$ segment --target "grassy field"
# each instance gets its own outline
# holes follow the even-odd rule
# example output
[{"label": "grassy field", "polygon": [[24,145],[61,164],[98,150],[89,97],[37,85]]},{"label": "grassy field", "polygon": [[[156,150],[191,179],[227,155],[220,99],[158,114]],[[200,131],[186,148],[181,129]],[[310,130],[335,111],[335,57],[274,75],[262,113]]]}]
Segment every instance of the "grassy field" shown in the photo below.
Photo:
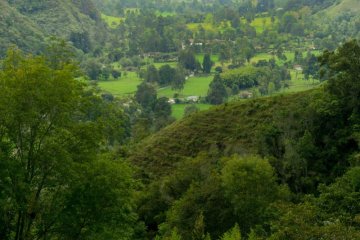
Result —
[{"label": "grassy field", "polygon": [[273,29],[276,23],[277,23],[277,19],[275,17],[275,21],[273,24],[271,21],[271,17],[258,17],[253,20],[250,25],[255,28],[257,33],[261,33],[266,29]]},{"label": "grassy field", "polygon": [[[190,106],[190,104],[173,104],[172,107],[172,116],[176,118],[177,120],[183,118],[184,114],[184,111],[187,106]],[[194,104],[196,107],[200,109],[200,111],[209,109],[212,105],[206,104]]]},{"label": "grassy field", "polygon": [[[265,60],[267,61],[275,57],[276,62],[279,66],[280,65],[284,64],[284,61],[281,60],[276,57],[276,56],[269,53],[258,53],[249,61],[252,63],[256,63],[261,60]],[[287,58],[286,62],[287,61],[293,61],[295,56],[294,52],[285,52],[284,54]],[[316,56],[319,56],[322,52],[319,50],[310,51]],[[307,50],[303,52],[303,57],[305,58],[307,54]]]},{"label": "grassy field", "polygon": [[137,77],[136,73],[134,72],[128,72],[128,76],[123,76],[119,79],[118,80],[106,81],[99,82],[99,87],[103,90],[109,92],[114,95],[117,96],[121,96],[125,95],[132,94],[137,90],[137,86],[141,83],[141,79]]},{"label": "grassy field", "polygon": [[117,28],[124,20],[123,18],[110,16],[103,14],[101,14],[101,18],[107,23],[110,28]]},{"label": "grassy field", "polygon": [[181,97],[192,96],[198,96],[205,97],[207,94],[210,82],[213,80],[213,75],[208,75],[210,76],[200,76],[190,77],[186,82],[184,88],[181,92],[175,91],[173,90],[169,87],[162,88],[158,90],[158,96],[160,97],[164,97],[173,98],[173,97],[175,93],[179,93],[180,98]]},{"label": "grassy field", "polygon": [[158,16],[167,17],[171,16],[175,16],[176,14],[175,12],[163,11],[161,11],[157,10],[155,14]]},{"label": "grassy field", "polygon": [[162,62],[160,63],[151,63],[158,69],[162,68],[160,67],[164,65],[169,65],[174,68],[178,65],[178,62]]},{"label": "grassy field", "polygon": [[[196,54],[196,60],[197,60],[202,64],[204,56],[204,54]],[[212,60],[215,64],[219,62],[219,56],[217,55],[211,55],[211,62]]]},{"label": "grassy field", "polygon": [[191,23],[187,24],[188,29],[193,32],[197,32],[198,31],[200,27],[204,28],[205,31],[212,32],[216,32],[217,30],[217,28],[210,23]]}]

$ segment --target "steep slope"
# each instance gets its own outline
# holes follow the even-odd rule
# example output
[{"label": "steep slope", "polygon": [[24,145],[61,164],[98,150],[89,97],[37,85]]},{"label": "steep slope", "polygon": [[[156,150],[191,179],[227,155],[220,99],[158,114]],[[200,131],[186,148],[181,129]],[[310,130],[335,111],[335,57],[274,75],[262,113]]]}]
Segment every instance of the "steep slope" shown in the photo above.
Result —
[{"label": "steep slope", "polygon": [[[11,43],[18,45],[22,49],[33,51],[38,50],[38,47],[30,40],[37,39],[43,40],[43,37],[55,36],[70,40],[74,43],[75,47],[81,49],[85,52],[90,51],[93,45],[99,45],[103,43],[106,30],[104,23],[102,22],[98,11],[91,0],[39,0],[35,1],[27,0],[20,1],[0,0],[1,6],[0,11],[3,18],[7,16],[9,22],[13,21],[12,25],[7,24],[2,21],[0,28],[1,32],[5,32],[7,28],[17,33],[17,34],[0,35],[0,40],[5,48]],[[19,44],[18,38],[22,40]],[[27,28],[27,31],[22,30]]]},{"label": "steep slope", "polygon": [[160,175],[167,174],[176,166],[178,162],[189,157],[193,157],[202,152],[207,152],[220,153],[220,155],[230,155],[236,153],[242,155],[257,153],[262,151],[259,147],[264,139],[261,139],[268,134],[272,134],[275,129],[282,128],[286,129],[296,126],[294,129],[301,129],[302,125],[300,116],[304,115],[303,111],[307,107],[319,91],[298,93],[298,94],[253,100],[245,102],[232,102],[186,118],[166,128],[141,142],[132,153],[130,159],[142,169],[145,171],[143,174],[152,178]]},{"label": "steep slope", "polygon": [[44,35],[42,31],[38,25],[34,23],[31,19],[19,13],[16,9],[9,5],[6,0],[0,0],[0,57],[4,54],[7,48],[12,45],[16,45],[23,49],[31,49],[36,50],[40,49],[41,43],[44,39]]},{"label": "steep slope", "polygon": [[328,15],[329,16],[334,17],[344,13],[356,13],[354,14],[360,13],[360,1],[358,0],[341,0],[341,1],[326,9],[322,12],[320,14],[324,13]]}]

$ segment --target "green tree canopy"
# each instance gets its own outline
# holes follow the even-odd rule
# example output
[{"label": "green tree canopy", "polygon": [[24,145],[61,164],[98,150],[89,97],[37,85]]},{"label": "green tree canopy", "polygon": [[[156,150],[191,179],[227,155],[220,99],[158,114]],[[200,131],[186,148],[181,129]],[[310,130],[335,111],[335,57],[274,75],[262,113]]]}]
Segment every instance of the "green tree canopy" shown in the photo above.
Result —
[{"label": "green tree canopy", "polygon": [[18,51],[11,49],[8,53],[0,69],[0,150],[0,239],[68,239],[91,238],[102,239],[104,235],[113,238],[132,235],[132,226],[136,218],[132,209],[133,186],[130,169],[123,163],[111,163],[110,159],[99,161],[103,142],[106,137],[102,134],[107,121],[100,120],[101,115],[92,114],[94,109],[93,101],[95,97],[75,77],[78,72],[76,66],[69,61],[58,63],[54,69],[52,62],[41,56],[25,55]]}]

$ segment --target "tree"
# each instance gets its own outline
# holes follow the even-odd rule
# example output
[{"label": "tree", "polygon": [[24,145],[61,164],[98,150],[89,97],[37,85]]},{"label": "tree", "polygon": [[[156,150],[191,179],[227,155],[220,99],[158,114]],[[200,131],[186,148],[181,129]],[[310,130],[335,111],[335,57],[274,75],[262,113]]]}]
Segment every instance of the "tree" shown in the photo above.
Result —
[{"label": "tree", "polygon": [[157,93],[155,89],[151,84],[144,81],[144,82],[139,85],[135,94],[135,98],[138,103],[147,111],[152,111],[153,108],[156,102],[157,97]]},{"label": "tree", "polygon": [[159,73],[157,69],[154,65],[149,65],[147,68],[147,70],[145,76],[145,81],[149,83],[154,83],[159,82],[160,76],[159,78]]},{"label": "tree", "polygon": [[158,118],[168,118],[170,115],[171,117],[171,106],[169,102],[168,101],[169,99],[165,97],[160,97],[162,98],[157,99],[154,109],[155,117]]},{"label": "tree", "polygon": [[255,156],[244,157],[234,156],[224,160],[225,162],[224,168],[222,169],[221,176],[223,187],[225,191],[225,197],[228,198],[231,203],[238,220],[241,232],[248,233],[251,227],[262,221],[264,218],[264,212],[269,205],[276,200],[279,199],[281,188],[277,185],[275,173],[268,161]]},{"label": "tree", "polygon": [[206,53],[204,56],[203,61],[203,65],[202,63],[203,68],[203,72],[208,73],[212,72],[211,71],[211,69],[214,63],[211,61],[211,57],[210,54]]},{"label": "tree", "polygon": [[178,67],[175,71],[175,75],[173,77],[172,84],[171,88],[175,90],[179,90],[181,91],[184,87],[185,81],[186,81],[184,69],[180,67]]},{"label": "tree", "polygon": [[179,62],[184,68],[189,70],[194,71],[197,69],[197,62],[194,53],[190,50],[184,50],[180,52],[179,57]]},{"label": "tree", "polygon": [[227,92],[224,85],[222,80],[219,74],[216,74],[213,80],[210,84],[208,93],[206,98],[208,103],[216,105],[221,104],[226,100],[227,96]]},{"label": "tree", "polygon": [[205,240],[206,236],[205,234],[205,230],[204,217],[202,211],[197,218],[196,218],[192,234],[192,240]]},{"label": "tree", "polygon": [[159,70],[159,83],[161,86],[165,86],[170,84],[172,81],[176,73],[176,70],[169,65],[167,64],[162,66],[161,66]]},{"label": "tree", "polygon": [[310,55],[309,54],[305,60],[305,64],[303,68],[303,72],[305,76],[305,79],[309,80],[310,76],[313,78],[314,78],[318,77],[319,71],[320,69],[317,57],[315,55],[311,54]]},{"label": "tree", "polygon": [[321,73],[321,78],[328,78],[327,90],[337,98],[347,110],[353,111],[354,113],[359,114],[360,112],[360,101],[359,103],[360,95],[360,63],[359,59],[360,55],[360,45],[355,39],[344,44],[335,51],[325,51],[324,54],[320,57]]},{"label": "tree", "polygon": [[73,43],[76,48],[80,49],[85,53],[87,53],[91,51],[92,49],[92,44],[90,40],[89,33],[85,31],[86,32],[71,32],[70,37],[69,37],[71,42]]},{"label": "tree", "polygon": [[[136,220],[131,204],[132,188],[131,172],[124,164],[112,165],[106,160],[100,160],[101,143],[106,138],[102,133],[104,125],[99,124],[99,117],[87,114],[95,107],[91,104],[95,96],[86,91],[83,84],[75,79],[77,67],[70,62],[58,62],[56,69],[52,68],[52,62],[41,56],[35,57],[25,55],[16,50],[10,50],[0,69],[0,90],[2,94],[0,101],[0,204],[0,237],[6,239],[66,239],[93,238],[100,239],[100,236],[113,238],[117,235],[132,236],[132,225]],[[103,210],[107,216],[99,217]],[[122,208],[128,204],[128,209]]]},{"label": "tree", "polygon": [[235,226],[227,232],[225,233],[224,234],[221,238],[221,240],[241,240],[241,234],[240,229],[238,224],[235,224]]}]

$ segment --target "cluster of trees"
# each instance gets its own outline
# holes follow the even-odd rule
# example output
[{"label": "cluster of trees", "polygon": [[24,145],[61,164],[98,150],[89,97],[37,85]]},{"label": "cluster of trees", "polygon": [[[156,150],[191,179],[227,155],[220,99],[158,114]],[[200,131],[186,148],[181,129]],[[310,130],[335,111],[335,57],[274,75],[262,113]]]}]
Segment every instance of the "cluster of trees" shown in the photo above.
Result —
[{"label": "cluster of trees", "polygon": [[183,89],[186,80],[185,71],[181,66],[176,66],[178,67],[174,68],[167,64],[166,64],[162,66],[161,66],[159,70],[153,65],[149,65],[146,70],[146,71],[142,73],[145,82],[153,84],[157,84],[160,86],[171,86],[172,89],[181,90]]},{"label": "cluster of trees", "polygon": [[168,98],[164,97],[158,98],[156,90],[153,84],[145,81],[139,85],[135,94],[135,99],[137,103],[142,107],[140,109],[141,113],[139,117],[135,120],[134,127],[136,133],[135,140],[140,140],[146,136],[161,129],[162,128],[171,123],[174,122],[174,118],[171,115],[172,111],[170,103]]},{"label": "cluster of trees", "polygon": [[[74,79],[79,75],[78,68],[66,54],[66,50],[53,46],[48,49],[47,56],[31,56],[14,49],[10,49],[0,68],[0,89],[2,93],[0,102],[0,239],[9,239],[133,239],[138,231],[137,220],[134,203],[135,184],[130,166],[111,153],[111,147],[124,141],[128,133],[126,129],[127,117],[115,102],[105,101],[80,82]],[[60,55],[54,54],[53,50],[60,50]]]},{"label": "cluster of trees", "polygon": [[290,79],[290,74],[286,67],[280,67],[276,65],[274,60],[270,60],[268,61],[259,61],[255,66],[251,66],[251,65],[227,71],[221,74],[224,84],[227,88],[231,89],[233,94],[237,94],[241,90],[248,89],[254,87],[258,87],[261,95],[265,95],[271,93],[280,89],[285,86],[286,87],[287,83]]}]

